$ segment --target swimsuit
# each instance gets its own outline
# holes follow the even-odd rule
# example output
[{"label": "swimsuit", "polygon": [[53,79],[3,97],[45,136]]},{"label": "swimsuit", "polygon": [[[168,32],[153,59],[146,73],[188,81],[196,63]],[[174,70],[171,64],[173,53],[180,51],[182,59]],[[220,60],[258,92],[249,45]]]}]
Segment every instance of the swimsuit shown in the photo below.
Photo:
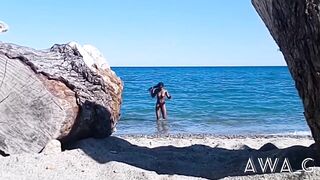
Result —
[{"label": "swimsuit", "polygon": [[165,102],[161,102],[157,101],[157,106],[158,104],[162,106],[166,103]]}]

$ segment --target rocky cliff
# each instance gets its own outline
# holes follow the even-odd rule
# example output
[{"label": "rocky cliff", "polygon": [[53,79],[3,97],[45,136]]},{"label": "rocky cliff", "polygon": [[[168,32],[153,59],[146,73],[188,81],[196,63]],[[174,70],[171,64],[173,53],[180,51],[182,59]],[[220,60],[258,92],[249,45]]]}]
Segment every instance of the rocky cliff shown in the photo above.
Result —
[{"label": "rocky cliff", "polygon": [[57,44],[46,50],[37,50],[13,44],[0,43],[0,149],[3,154],[13,154],[25,152],[39,152],[46,144],[51,139],[58,139],[64,142],[72,141],[87,137],[105,137],[110,135],[113,131],[120,116],[121,96],[123,88],[122,82],[110,68],[99,51],[92,46],[85,46],[83,47],[76,43],[63,44],[59,45]]}]

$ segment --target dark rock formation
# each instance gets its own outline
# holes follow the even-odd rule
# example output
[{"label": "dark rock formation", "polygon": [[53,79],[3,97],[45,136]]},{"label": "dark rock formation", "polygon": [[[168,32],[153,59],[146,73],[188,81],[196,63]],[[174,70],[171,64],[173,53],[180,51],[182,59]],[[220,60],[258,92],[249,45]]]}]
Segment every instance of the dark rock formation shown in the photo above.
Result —
[{"label": "dark rock formation", "polygon": [[3,153],[10,154],[25,152],[38,152],[47,144],[50,139],[57,139],[66,142],[87,137],[104,137],[108,136],[112,133],[120,114],[121,97],[123,86],[121,81],[109,67],[103,67],[96,63],[93,56],[84,55],[80,53],[79,45],[73,47],[66,44],[60,45],[54,45],[51,49],[45,50],[37,50],[12,44],[0,43],[0,149]]},{"label": "dark rock formation", "polygon": [[304,114],[312,133],[313,137],[318,144],[320,143],[320,0],[292,0],[288,1],[284,0],[252,0],[253,5],[264,22],[278,45],[284,56],[292,76],[295,81],[296,87],[303,102],[305,112]]}]

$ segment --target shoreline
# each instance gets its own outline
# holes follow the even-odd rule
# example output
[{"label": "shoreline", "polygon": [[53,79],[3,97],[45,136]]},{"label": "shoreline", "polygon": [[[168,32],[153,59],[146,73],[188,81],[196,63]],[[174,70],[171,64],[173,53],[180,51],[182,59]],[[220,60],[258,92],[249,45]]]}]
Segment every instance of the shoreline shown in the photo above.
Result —
[{"label": "shoreline", "polygon": [[154,134],[156,135],[116,135],[111,137],[123,139],[127,141],[132,144],[139,146],[150,148],[154,148],[166,146],[183,147],[190,147],[196,145],[203,145],[212,148],[221,148],[231,150],[241,150],[245,149],[256,150],[262,149],[266,146],[275,149],[283,149],[288,148],[294,146],[300,146],[309,147],[315,143],[312,137],[308,135],[226,135],[204,134],[169,134],[165,135],[161,134],[160,135]]},{"label": "shoreline", "polygon": [[227,139],[238,138],[242,139],[247,138],[263,138],[267,139],[272,138],[308,138],[312,139],[312,135],[304,135],[284,134],[236,134],[229,134],[223,135],[219,134],[203,133],[179,133],[175,134],[117,134],[111,136],[125,138],[172,138],[216,138]]}]

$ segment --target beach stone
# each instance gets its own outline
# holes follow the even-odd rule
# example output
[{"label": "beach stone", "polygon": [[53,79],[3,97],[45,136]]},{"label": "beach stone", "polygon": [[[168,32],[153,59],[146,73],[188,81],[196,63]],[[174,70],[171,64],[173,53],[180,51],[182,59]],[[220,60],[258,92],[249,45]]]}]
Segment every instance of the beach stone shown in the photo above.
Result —
[{"label": "beach stone", "polygon": [[53,139],[52,141],[51,139],[42,151],[42,153],[46,155],[51,154],[53,154],[60,153],[62,149],[61,146],[61,142],[58,140]]},{"label": "beach stone", "polygon": [[0,150],[1,154],[16,154],[26,152],[40,152],[47,143],[52,139],[58,139],[63,143],[72,142],[78,139],[89,137],[106,137],[110,135],[115,127],[120,115],[121,98],[123,87],[122,82],[110,68],[106,61],[98,50],[90,46],[83,48],[78,44],[74,43],[68,44],[56,44],[49,49],[43,50],[38,50],[13,44],[5,43],[0,43]]},{"label": "beach stone", "polygon": [[252,0],[253,5],[270,32],[270,33],[278,45],[280,50],[283,54],[285,60],[292,77],[295,81],[295,85],[302,100],[304,108],[304,113],[307,123],[311,130],[312,135],[317,144],[320,144],[320,61],[320,10],[320,0],[292,0],[288,1],[282,0]]}]

